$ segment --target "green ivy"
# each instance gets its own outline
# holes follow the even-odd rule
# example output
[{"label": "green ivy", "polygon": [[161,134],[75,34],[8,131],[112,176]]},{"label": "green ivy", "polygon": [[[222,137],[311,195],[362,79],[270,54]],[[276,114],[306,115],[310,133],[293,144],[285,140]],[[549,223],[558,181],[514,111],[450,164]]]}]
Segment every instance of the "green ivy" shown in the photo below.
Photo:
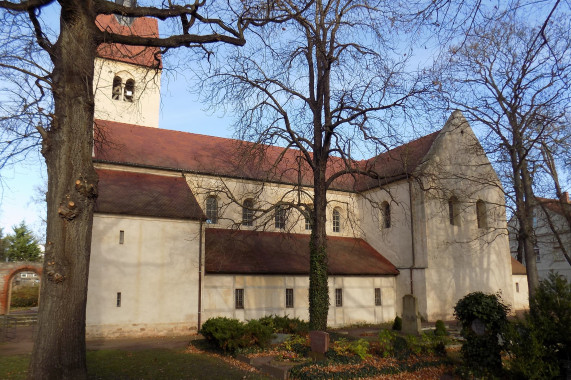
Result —
[{"label": "green ivy", "polygon": [[315,246],[315,233],[312,232],[310,243],[310,275],[309,298],[309,309],[310,319],[309,326],[311,330],[325,331],[327,327],[327,318],[329,306],[328,281],[327,270],[327,257],[326,246]]}]

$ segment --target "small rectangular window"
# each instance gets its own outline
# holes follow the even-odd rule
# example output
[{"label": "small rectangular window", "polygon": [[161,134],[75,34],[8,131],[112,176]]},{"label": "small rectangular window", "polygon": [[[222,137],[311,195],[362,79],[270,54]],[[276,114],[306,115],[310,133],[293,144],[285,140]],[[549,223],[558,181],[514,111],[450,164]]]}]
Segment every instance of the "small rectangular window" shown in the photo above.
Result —
[{"label": "small rectangular window", "polygon": [[121,292],[117,292],[117,297],[116,302],[117,302],[116,306],[119,307],[121,307]]},{"label": "small rectangular window", "polygon": [[382,304],[381,292],[381,288],[375,288],[374,291],[375,301],[375,305],[377,306],[381,306]]},{"label": "small rectangular window", "polygon": [[124,231],[122,230],[120,230],[119,243],[120,244],[124,244]]},{"label": "small rectangular window", "polygon": [[311,230],[312,228],[311,224],[311,220],[310,219],[306,217],[305,220],[305,230]]},{"label": "small rectangular window", "polygon": [[243,309],[244,307],[244,289],[235,289],[235,308],[238,309]]},{"label": "small rectangular window", "polygon": [[519,293],[519,283],[516,282],[515,284],[516,288],[516,292]]},{"label": "small rectangular window", "polygon": [[336,288],[335,291],[335,306],[338,307],[342,307],[343,305],[343,296],[342,289],[340,288]]},{"label": "small rectangular window", "polygon": [[286,304],[286,308],[293,308],[294,306],[294,296],[293,289],[291,288],[287,288],[285,294]]},{"label": "small rectangular window", "polygon": [[541,258],[540,251],[538,247],[536,247],[535,246],[534,251],[536,258],[536,262],[541,262]]}]

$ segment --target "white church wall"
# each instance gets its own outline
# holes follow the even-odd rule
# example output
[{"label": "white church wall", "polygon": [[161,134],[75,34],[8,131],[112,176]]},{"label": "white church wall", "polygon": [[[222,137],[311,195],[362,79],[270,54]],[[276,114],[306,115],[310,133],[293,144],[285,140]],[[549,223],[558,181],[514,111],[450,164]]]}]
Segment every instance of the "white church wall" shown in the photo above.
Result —
[{"label": "white church wall", "polygon": [[[260,184],[260,182],[195,174],[186,174],[187,181],[199,204],[206,210],[206,201],[208,197],[216,197],[218,204],[218,223],[206,225],[217,228],[238,228],[248,230],[281,231],[295,233],[311,233],[305,227],[305,217],[297,210],[292,208],[288,211],[286,225],[284,229],[275,228],[273,207],[280,202],[303,203],[308,204],[312,202],[311,197],[303,193],[313,193],[313,188],[302,188],[301,195],[296,191],[292,191],[293,185],[269,183]],[[358,196],[352,193],[330,190],[328,194],[327,225],[327,232],[329,236],[361,237],[360,208],[359,210]],[[257,210],[253,226],[246,226],[242,224],[242,205],[245,199],[252,199]],[[334,209],[338,210],[341,216],[339,233],[333,230],[332,214]]]},{"label": "white church wall", "polygon": [[[203,321],[215,317],[223,317],[234,318],[245,321],[273,314],[308,320],[308,298],[309,280],[307,276],[206,275],[204,279],[203,306]],[[395,278],[391,276],[384,277],[362,276],[331,276],[328,281],[329,289],[330,305],[328,317],[328,325],[333,327],[362,322],[371,323],[379,323],[392,321],[395,316]],[[235,308],[235,289],[243,289],[244,295],[244,308]],[[286,289],[293,289],[294,303],[293,307],[286,307]],[[342,289],[342,306],[335,306],[335,292],[337,288]],[[375,306],[375,288],[380,288],[382,305]]]},{"label": "white church wall", "polygon": [[529,310],[529,291],[528,286],[527,275],[513,275],[512,282],[513,280],[514,300],[511,306],[512,311],[514,312],[516,311]]},{"label": "white church wall", "polygon": [[[479,291],[490,293],[500,292],[505,302],[511,305],[514,300],[512,276],[506,225],[503,193],[498,179],[472,131],[459,113],[455,113],[445,127],[430,153],[430,162],[421,169],[424,176],[424,185],[431,190],[425,193],[424,199],[426,231],[427,240],[426,245],[428,265],[426,270],[427,306],[427,319],[452,319],[454,306],[458,300],[470,292]],[[484,201],[486,211],[479,227],[476,203],[479,199]],[[449,201],[453,195],[457,200],[453,207],[453,225],[451,221]]]},{"label": "white church wall", "polygon": [[[198,270],[199,222],[189,221],[96,214],[94,218],[86,320],[87,337],[147,336],[187,334],[196,329],[198,317]],[[123,244],[120,243],[120,231],[123,231]],[[118,295],[119,291],[121,299],[118,307]]]},{"label": "white church wall", "polygon": [[[160,89],[161,70],[154,71],[147,68],[127,63],[105,59],[95,58],[94,86],[95,98],[95,119],[106,120],[151,127],[158,127],[159,123]],[[132,101],[128,101],[125,97],[125,84],[128,79],[136,81]],[[118,95],[118,99],[113,99],[113,81],[116,75],[122,78],[122,93]]]}]

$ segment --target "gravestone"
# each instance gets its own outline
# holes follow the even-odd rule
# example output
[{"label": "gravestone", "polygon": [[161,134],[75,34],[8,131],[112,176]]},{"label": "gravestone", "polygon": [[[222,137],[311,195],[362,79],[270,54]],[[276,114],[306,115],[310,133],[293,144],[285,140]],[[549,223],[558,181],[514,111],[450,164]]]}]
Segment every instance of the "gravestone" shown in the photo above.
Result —
[{"label": "gravestone", "polygon": [[329,348],[329,334],[325,332],[319,331],[310,331],[309,334],[311,351],[310,351],[309,355],[313,360],[318,361],[322,361],[326,359],[325,354]]},{"label": "gravestone", "polygon": [[325,354],[329,348],[329,334],[325,332],[321,331],[309,331],[311,351],[321,354]]},{"label": "gravestone", "polygon": [[419,335],[421,331],[421,323],[420,318],[418,314],[418,306],[416,297],[412,295],[408,294],[408,295],[403,296],[403,307],[402,328],[402,332],[406,334],[412,334]]}]

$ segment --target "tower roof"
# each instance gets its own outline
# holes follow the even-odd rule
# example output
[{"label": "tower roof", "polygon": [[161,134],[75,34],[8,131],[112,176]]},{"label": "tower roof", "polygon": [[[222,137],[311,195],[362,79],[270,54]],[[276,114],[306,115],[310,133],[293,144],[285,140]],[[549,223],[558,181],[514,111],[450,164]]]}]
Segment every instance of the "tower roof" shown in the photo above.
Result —
[{"label": "tower roof", "polygon": [[[162,60],[159,48],[153,47],[131,46],[113,43],[102,43],[97,50],[97,54],[99,57],[152,68],[162,68]],[[156,19],[145,17],[132,19],[134,21],[127,23],[120,23],[115,15],[99,15],[96,20],[97,25],[100,30],[105,30],[111,33],[119,34],[129,36],[152,37],[159,37],[158,22]]]}]

